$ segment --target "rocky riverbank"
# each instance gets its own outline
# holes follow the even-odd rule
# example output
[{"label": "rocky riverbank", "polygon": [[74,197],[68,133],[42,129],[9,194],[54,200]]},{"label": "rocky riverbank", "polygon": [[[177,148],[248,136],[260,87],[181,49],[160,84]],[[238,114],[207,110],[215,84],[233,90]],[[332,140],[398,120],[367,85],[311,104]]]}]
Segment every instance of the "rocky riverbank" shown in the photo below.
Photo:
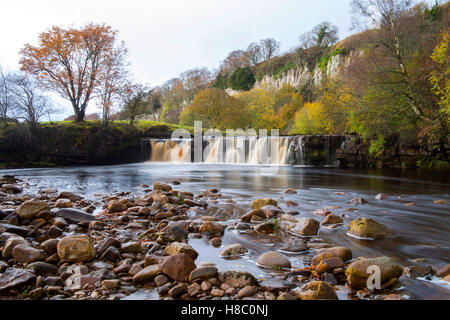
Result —
[{"label": "rocky riverbank", "polygon": [[[141,184],[139,193],[125,192],[106,195],[97,194],[95,200],[61,190],[32,188],[28,183],[5,175],[0,181],[0,297],[4,299],[43,299],[112,300],[124,298],[142,290],[154,290],[160,299],[248,299],[289,300],[336,299],[344,294],[347,299],[405,299],[399,281],[401,277],[415,278],[437,276],[450,283],[450,265],[438,267],[422,264],[402,266],[392,257],[354,257],[350,248],[338,247],[322,241],[317,236],[321,228],[340,228],[343,222],[342,217],[331,213],[332,208],[316,210],[317,219],[305,218],[297,211],[284,212],[275,199],[254,199],[251,210],[236,220],[228,221],[209,212],[208,206],[223,199],[220,190],[212,189],[196,194],[183,190],[179,182],[173,181],[169,184],[155,181],[152,186]],[[223,235],[231,231],[265,239],[284,238],[287,245],[280,250],[263,252],[254,263],[267,273],[265,277],[240,270],[221,270],[220,264],[197,261],[200,253],[189,243],[200,238],[206,239],[211,247],[220,247],[220,259],[241,259],[250,249],[241,244],[222,245]],[[394,231],[372,219],[361,217],[350,222],[346,231],[349,236],[370,241],[392,236]],[[374,266],[380,269],[379,290],[369,290],[366,285]],[[308,257],[308,265],[301,268],[292,265],[287,255],[300,253]],[[350,203],[361,206],[367,200],[355,197]],[[385,195],[379,194],[376,201],[384,201]],[[285,194],[296,194],[296,190],[288,189]],[[296,207],[292,201],[287,207]]]}]

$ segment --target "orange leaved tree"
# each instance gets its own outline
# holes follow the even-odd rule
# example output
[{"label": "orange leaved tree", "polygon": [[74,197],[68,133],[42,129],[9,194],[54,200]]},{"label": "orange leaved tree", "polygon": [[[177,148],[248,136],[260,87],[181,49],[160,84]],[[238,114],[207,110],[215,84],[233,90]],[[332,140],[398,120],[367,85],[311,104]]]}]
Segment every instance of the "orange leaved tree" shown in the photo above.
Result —
[{"label": "orange leaved tree", "polygon": [[105,77],[112,59],[123,56],[115,54],[116,38],[116,32],[109,26],[92,24],[88,24],[79,29],[73,28],[64,29],[55,26],[39,35],[39,41],[37,46],[26,44],[20,52],[22,56],[20,62],[22,70],[34,76],[47,89],[52,90],[71,102],[74,112],[76,123],[84,120],[86,109],[89,102],[95,95]]}]

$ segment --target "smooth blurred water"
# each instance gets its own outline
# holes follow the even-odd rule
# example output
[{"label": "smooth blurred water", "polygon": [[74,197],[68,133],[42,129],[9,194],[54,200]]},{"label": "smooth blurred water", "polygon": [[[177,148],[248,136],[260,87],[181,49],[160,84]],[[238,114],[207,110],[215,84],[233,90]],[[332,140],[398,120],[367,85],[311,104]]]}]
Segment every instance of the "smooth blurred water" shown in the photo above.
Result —
[{"label": "smooth blurred water", "polygon": [[[315,210],[331,206],[340,206],[330,211],[338,215],[345,214],[345,225],[336,229],[321,228],[319,238],[334,245],[350,247],[355,256],[391,256],[404,265],[412,265],[415,258],[426,258],[429,264],[442,265],[450,262],[450,188],[448,172],[384,169],[340,169],[334,168],[274,167],[221,165],[193,164],[142,163],[116,166],[1,170],[0,175],[6,174],[15,175],[27,181],[35,189],[55,188],[61,191],[71,191],[93,199],[95,194],[105,194],[124,191],[145,192],[139,186],[143,184],[151,185],[157,180],[169,183],[176,180],[182,184],[173,188],[198,193],[207,189],[218,188],[223,196],[222,200],[208,207],[211,213],[225,220],[237,219],[250,208],[251,201],[257,198],[275,198],[284,211],[297,210],[303,216],[322,221],[323,217],[314,214]],[[284,239],[260,239],[228,231],[223,240],[224,245],[239,242],[251,249],[251,254],[237,261],[228,262],[218,256],[219,249],[213,248],[203,239],[189,241],[200,253],[199,261],[209,261],[219,264],[221,269],[242,268],[264,276],[265,271],[257,267],[254,262],[259,253],[282,247]],[[346,233],[348,222],[359,217],[371,217],[392,229],[397,234],[387,239],[374,241],[364,241],[349,237]],[[405,279],[410,295],[420,298],[450,298],[450,290],[446,284]],[[361,197],[370,202],[363,205],[353,205],[348,202],[355,197]],[[302,266],[302,256],[297,255],[290,258],[294,266]],[[373,199],[377,193],[386,193],[390,198],[380,201]],[[288,188],[294,188],[299,192],[291,196],[283,192]],[[299,206],[287,208],[287,200],[298,202]],[[445,204],[433,204],[434,200],[445,200]],[[347,212],[346,208],[357,208],[357,212]],[[230,199],[234,200],[233,205],[225,201]],[[339,195],[335,193],[344,191],[345,195]],[[407,207],[408,202],[415,204]]]}]

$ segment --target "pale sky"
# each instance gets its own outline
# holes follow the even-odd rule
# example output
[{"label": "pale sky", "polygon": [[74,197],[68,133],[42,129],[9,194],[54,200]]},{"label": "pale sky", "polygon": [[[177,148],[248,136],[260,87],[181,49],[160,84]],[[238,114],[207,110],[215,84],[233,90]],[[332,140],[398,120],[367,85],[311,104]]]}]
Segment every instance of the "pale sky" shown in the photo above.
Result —
[{"label": "pale sky", "polygon": [[[153,86],[159,85],[187,70],[196,67],[216,68],[229,52],[238,49],[244,49],[252,42],[265,38],[274,38],[282,44],[282,51],[287,51],[297,45],[299,36],[323,21],[327,21],[338,26],[340,39],[349,35],[351,22],[350,0],[178,0],[129,0],[125,1],[89,0],[64,1],[58,0],[43,0],[35,1],[16,0],[3,3],[0,24],[1,35],[0,50],[0,65],[10,71],[18,69],[19,51],[25,43],[36,44],[39,33],[54,25],[66,27],[71,25],[77,27],[90,22],[107,24],[119,31],[118,36],[120,40],[124,40],[129,50],[129,58],[135,79]],[[95,112],[95,106],[90,106],[89,112]]]}]

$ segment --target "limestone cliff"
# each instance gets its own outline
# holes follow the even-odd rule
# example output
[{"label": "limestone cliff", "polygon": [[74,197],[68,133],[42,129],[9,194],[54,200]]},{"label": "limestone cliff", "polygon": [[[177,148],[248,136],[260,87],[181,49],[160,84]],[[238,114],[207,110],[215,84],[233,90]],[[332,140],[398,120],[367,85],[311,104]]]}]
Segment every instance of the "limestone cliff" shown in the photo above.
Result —
[{"label": "limestone cliff", "polygon": [[267,75],[255,83],[254,87],[259,88],[266,87],[277,90],[281,88],[283,85],[288,84],[295,87],[301,87],[311,82],[316,86],[320,86],[324,78],[332,78],[337,76],[341,72],[347,68],[355,54],[361,54],[357,51],[353,51],[349,54],[338,54],[331,57],[327,63],[326,68],[322,68],[317,65],[311,70],[305,66],[299,67],[286,71],[280,76],[276,77],[272,75]]}]

